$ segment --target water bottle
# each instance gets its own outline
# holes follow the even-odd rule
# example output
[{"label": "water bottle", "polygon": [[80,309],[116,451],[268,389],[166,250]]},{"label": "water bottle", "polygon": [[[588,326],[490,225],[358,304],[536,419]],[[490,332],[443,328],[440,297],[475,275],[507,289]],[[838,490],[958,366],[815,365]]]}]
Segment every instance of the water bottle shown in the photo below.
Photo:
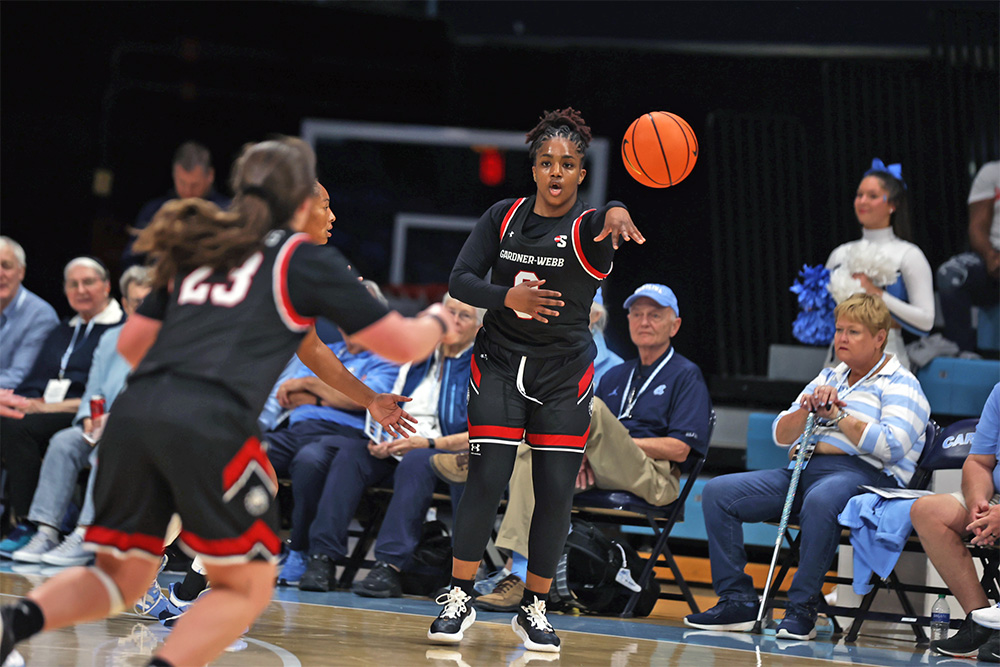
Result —
[{"label": "water bottle", "polygon": [[938,641],[947,639],[949,635],[950,619],[950,608],[944,594],[939,594],[938,598],[932,606],[931,615],[931,641]]}]

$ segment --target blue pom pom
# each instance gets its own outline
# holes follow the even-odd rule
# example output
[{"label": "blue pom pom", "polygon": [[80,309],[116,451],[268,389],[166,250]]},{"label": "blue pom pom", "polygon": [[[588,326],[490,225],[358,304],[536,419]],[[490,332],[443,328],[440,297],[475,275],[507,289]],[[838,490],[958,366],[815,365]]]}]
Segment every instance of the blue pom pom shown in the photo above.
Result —
[{"label": "blue pom pom", "polygon": [[800,313],[793,324],[793,336],[802,343],[813,345],[826,345],[832,340],[835,326],[833,315],[835,303],[827,288],[831,273],[822,265],[811,267],[805,264],[790,289],[797,297]]}]

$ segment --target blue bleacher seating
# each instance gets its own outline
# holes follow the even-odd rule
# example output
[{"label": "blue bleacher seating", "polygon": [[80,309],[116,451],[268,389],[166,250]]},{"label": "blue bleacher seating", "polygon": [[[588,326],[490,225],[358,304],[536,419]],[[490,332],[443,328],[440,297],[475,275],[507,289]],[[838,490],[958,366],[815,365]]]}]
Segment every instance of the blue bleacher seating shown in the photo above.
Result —
[{"label": "blue bleacher seating", "polygon": [[988,396],[993,387],[1000,379],[1000,361],[993,360],[938,357],[918,371],[917,376],[930,404],[932,413],[937,415],[976,416],[980,414]]}]

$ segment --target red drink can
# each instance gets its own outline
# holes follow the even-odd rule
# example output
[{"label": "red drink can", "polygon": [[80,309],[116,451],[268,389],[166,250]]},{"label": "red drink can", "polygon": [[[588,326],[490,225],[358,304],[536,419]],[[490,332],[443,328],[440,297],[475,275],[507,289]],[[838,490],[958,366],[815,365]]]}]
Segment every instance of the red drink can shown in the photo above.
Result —
[{"label": "red drink can", "polygon": [[95,420],[105,414],[106,402],[105,398],[100,395],[94,395],[90,400],[90,416],[91,420]]}]

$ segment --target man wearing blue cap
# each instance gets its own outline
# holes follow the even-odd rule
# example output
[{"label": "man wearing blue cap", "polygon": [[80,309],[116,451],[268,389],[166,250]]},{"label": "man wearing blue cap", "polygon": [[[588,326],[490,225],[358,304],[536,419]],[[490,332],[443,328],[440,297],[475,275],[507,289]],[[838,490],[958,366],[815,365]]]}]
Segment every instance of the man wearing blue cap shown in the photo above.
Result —
[{"label": "man wearing blue cap", "polygon": [[[638,288],[626,301],[631,339],[638,349],[639,358],[620,364],[606,372],[596,390],[586,452],[577,482],[578,492],[592,487],[630,491],[653,505],[667,505],[678,497],[680,471],[693,450],[704,456],[707,452],[712,407],[707,386],[699,369],[695,364],[675,351],[671,344],[681,325],[677,300],[671,288],[661,284],[649,283]],[[509,502],[496,542],[496,547],[527,555],[530,520],[534,505],[530,472],[530,457],[519,457],[510,482]],[[482,596],[474,603],[485,608],[502,608],[502,603],[491,596]],[[495,588],[514,589],[510,582],[501,581]]]}]

